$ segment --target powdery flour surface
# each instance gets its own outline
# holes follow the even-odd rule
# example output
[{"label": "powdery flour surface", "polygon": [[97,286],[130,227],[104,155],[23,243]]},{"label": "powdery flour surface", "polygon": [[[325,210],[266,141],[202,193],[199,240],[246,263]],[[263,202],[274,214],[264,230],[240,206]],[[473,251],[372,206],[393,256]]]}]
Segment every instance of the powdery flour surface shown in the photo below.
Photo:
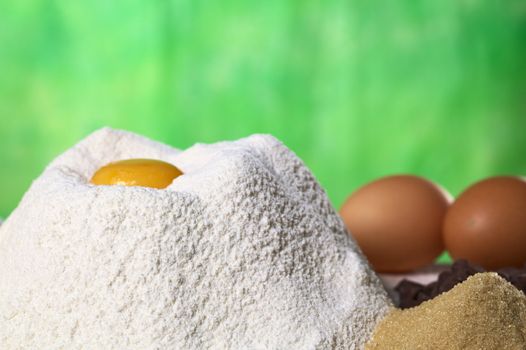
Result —
[{"label": "powdery flour surface", "polygon": [[[198,144],[182,152],[131,133],[104,128],[94,133],[54,160],[32,185],[17,208],[0,227],[0,341],[2,349],[324,349],[360,349],[369,338],[377,322],[388,310],[390,303],[379,281],[367,264],[312,174],[292,152],[271,136],[256,135],[237,141],[206,145]],[[125,158],[154,158],[172,163],[185,172],[166,189],[89,185],[89,178],[102,165]]]}]

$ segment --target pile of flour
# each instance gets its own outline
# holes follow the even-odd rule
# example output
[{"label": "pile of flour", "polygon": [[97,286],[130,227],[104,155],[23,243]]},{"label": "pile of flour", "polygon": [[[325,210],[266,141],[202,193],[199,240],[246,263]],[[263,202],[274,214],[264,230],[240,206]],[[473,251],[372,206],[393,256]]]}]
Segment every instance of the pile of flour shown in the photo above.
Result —
[{"label": "pile of flour", "polygon": [[[391,307],[386,294],[312,174],[292,152],[271,136],[256,135],[237,141],[209,145],[197,144],[183,152],[131,133],[104,128],[94,133],[54,160],[32,185],[17,208],[0,227],[0,343],[3,349],[89,348],[94,349],[358,349],[363,347],[376,324]],[[172,163],[185,172],[166,189],[90,185],[88,180],[98,168],[110,162],[128,158],[154,158]]]}]

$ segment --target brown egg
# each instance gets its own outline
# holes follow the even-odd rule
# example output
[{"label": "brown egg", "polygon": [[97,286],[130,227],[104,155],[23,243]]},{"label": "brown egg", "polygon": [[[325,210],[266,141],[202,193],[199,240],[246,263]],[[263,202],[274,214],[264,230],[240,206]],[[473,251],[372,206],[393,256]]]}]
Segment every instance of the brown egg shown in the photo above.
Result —
[{"label": "brown egg", "polygon": [[460,195],[447,212],[444,223],[444,239],[446,247],[454,258],[463,258],[479,264],[488,269],[495,269],[508,266],[522,266],[526,261],[526,182],[523,178],[508,176],[500,176],[486,179],[471,186]]},{"label": "brown egg", "polygon": [[342,218],[350,233],[357,241],[360,247],[377,272],[400,272],[409,271],[433,262],[436,257],[443,251],[442,232],[442,222],[451,199],[450,195],[438,186],[423,178],[410,175],[398,175],[383,178],[368,184],[359,189],[349,197],[340,210]]}]

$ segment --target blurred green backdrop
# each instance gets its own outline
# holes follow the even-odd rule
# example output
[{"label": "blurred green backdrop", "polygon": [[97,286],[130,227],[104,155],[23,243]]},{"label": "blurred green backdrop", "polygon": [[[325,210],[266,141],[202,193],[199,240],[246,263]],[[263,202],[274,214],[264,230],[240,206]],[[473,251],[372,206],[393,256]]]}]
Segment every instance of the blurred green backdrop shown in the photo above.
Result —
[{"label": "blurred green backdrop", "polygon": [[258,132],[275,134],[307,162],[326,189],[336,208],[359,185],[390,173],[409,172],[432,178],[455,194],[475,180],[497,173],[526,174],[526,2],[522,0],[403,0],[399,1],[331,0],[202,1],[198,0],[125,1],[3,0],[0,15],[0,165],[0,216],[9,215],[31,182],[51,159],[91,131],[105,125],[132,130],[183,149],[195,143],[234,139]]}]

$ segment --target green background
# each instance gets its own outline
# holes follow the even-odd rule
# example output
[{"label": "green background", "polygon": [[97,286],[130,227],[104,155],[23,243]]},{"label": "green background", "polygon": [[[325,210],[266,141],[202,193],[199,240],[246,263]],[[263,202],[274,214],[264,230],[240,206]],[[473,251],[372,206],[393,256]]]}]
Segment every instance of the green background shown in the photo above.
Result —
[{"label": "green background", "polygon": [[132,130],[183,149],[195,143],[239,138],[254,133],[271,133],[281,139],[311,167],[337,208],[356,187],[383,175],[403,172],[423,175],[442,184],[455,195],[474,181],[493,174],[526,174],[526,2],[522,0],[499,1],[459,0],[346,1],[334,0],[199,1],[94,0],[90,1],[3,0],[0,15],[0,215],[5,217],[15,207],[30,183],[51,159],[91,131],[105,125]]}]

